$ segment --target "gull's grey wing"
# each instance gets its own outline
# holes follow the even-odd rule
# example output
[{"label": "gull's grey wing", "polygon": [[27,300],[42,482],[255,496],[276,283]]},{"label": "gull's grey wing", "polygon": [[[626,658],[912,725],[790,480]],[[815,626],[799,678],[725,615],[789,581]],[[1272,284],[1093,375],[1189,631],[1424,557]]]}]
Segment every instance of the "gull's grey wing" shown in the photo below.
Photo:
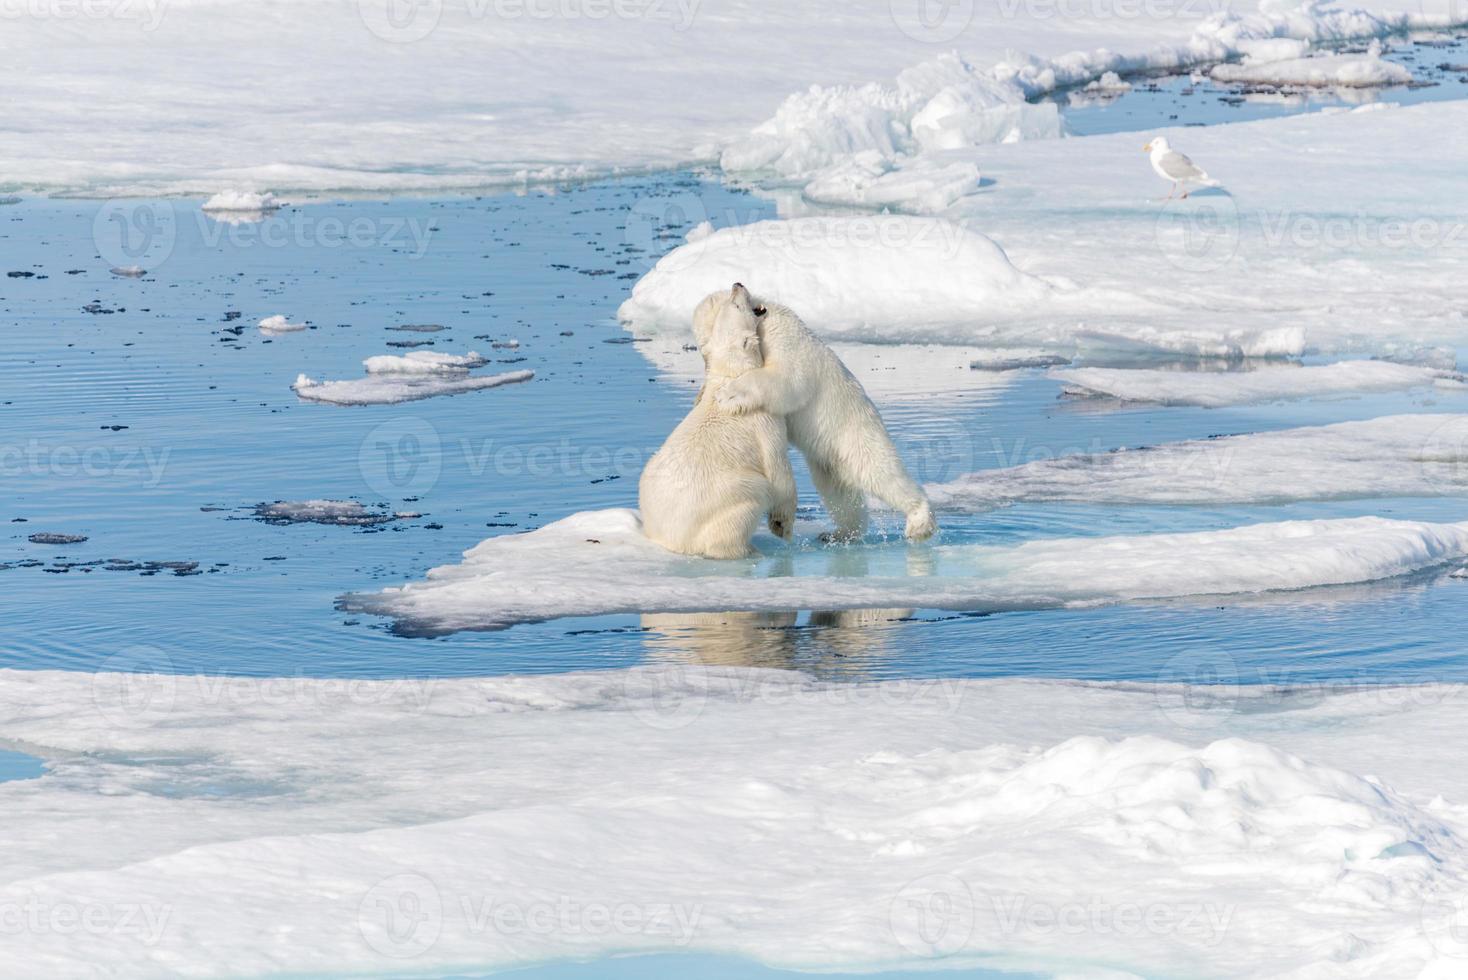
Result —
[{"label": "gull's grey wing", "polygon": [[1159,166],[1168,176],[1176,180],[1182,180],[1206,176],[1203,170],[1195,165],[1188,156],[1176,151],[1170,150],[1160,158]]}]

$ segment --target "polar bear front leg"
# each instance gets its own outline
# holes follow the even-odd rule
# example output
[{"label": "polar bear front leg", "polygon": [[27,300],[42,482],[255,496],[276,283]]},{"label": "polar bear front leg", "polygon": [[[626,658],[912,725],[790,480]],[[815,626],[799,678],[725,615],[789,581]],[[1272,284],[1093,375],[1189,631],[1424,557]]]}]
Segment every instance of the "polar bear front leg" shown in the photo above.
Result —
[{"label": "polar bear front leg", "polygon": [[840,478],[823,464],[807,457],[807,463],[814,483],[836,526],[835,532],[829,535],[830,539],[840,541],[853,541],[861,539],[867,530],[868,516],[865,495],[863,491]]},{"label": "polar bear front leg", "polygon": [[787,372],[765,367],[748,371],[724,384],[714,395],[716,403],[721,410],[735,415],[755,412],[764,412],[783,417],[801,409],[810,395],[804,379]]},{"label": "polar bear front leg", "polygon": [[768,456],[765,462],[765,473],[771,485],[772,501],[768,516],[769,530],[778,537],[788,541],[792,538],[797,504],[797,491],[786,445],[782,438],[778,446],[772,445],[767,447]]}]

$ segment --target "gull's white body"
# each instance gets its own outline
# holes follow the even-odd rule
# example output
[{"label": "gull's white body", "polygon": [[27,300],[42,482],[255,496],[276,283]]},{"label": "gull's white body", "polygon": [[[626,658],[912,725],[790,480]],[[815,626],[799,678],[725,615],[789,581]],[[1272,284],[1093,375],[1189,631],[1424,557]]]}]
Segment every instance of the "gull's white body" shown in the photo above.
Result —
[{"label": "gull's white body", "polygon": [[1206,185],[1214,183],[1203,169],[1199,167],[1186,155],[1172,148],[1165,137],[1156,137],[1143,148],[1149,153],[1150,162],[1155,172],[1164,179],[1172,183],[1172,189],[1168,195],[1169,199],[1181,187],[1183,199],[1188,196],[1187,183]]}]

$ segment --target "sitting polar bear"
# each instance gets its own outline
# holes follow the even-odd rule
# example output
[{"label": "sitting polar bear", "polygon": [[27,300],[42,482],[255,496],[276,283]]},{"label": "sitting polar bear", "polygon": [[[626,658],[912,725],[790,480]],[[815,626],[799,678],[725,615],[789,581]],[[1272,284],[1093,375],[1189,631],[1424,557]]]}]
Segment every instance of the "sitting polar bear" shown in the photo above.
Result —
[{"label": "sitting polar bear", "polygon": [[796,489],[788,455],[786,425],[781,417],[748,409],[737,414],[725,411],[711,395],[763,363],[753,302],[743,285],[736,284],[722,299],[717,312],[709,318],[699,344],[706,366],[706,384],[695,405],[646,466],[639,482],[639,503],[645,536],[671,551],[713,558],[738,558],[750,554],[750,539],[761,519],[767,516],[771,532],[788,539],[792,532],[796,506]]},{"label": "sitting polar bear", "polygon": [[[861,537],[867,528],[866,494],[871,494],[907,515],[905,534],[912,541],[928,539],[937,529],[930,504],[923,490],[909,476],[876,409],[857,380],[831,350],[817,338],[790,308],[754,299],[764,365],[720,386],[710,394],[723,412],[769,414],[785,418],[789,438],[804,454],[816,487],[836,523],[836,537],[849,540]],[[694,333],[700,348],[715,334],[733,300],[729,294],[715,293],[701,302],[694,315]]]}]

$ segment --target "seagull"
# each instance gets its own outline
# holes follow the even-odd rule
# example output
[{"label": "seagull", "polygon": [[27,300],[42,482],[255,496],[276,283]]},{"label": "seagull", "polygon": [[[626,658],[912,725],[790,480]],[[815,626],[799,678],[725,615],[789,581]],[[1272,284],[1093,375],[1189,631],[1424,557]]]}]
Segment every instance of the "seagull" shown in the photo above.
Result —
[{"label": "seagull", "polygon": [[1189,181],[1201,184],[1216,186],[1217,182],[1213,180],[1187,156],[1173,149],[1166,138],[1158,136],[1154,138],[1142,148],[1149,153],[1151,165],[1157,174],[1172,183],[1172,187],[1166,200],[1170,200],[1180,186],[1183,191],[1181,197],[1186,200],[1189,193],[1186,186]]}]

